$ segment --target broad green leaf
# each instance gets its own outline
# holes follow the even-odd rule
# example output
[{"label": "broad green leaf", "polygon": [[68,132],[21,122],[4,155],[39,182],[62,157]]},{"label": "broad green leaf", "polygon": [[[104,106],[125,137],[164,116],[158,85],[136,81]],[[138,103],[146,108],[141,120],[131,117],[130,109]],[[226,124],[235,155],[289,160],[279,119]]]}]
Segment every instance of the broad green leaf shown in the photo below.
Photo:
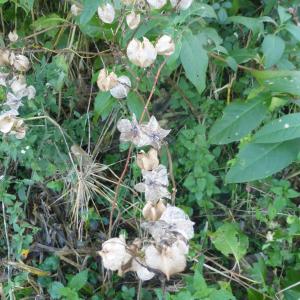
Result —
[{"label": "broad green leaf", "polygon": [[282,56],[284,52],[285,46],[285,42],[279,37],[275,35],[266,35],[262,44],[262,49],[265,59],[265,67],[268,68],[272,66],[278,62]]},{"label": "broad green leaf", "polygon": [[67,21],[59,16],[60,15],[55,14],[51,14],[47,16],[42,16],[32,23],[32,27],[36,30],[40,30],[56,26],[62,23],[66,22]]},{"label": "broad green leaf", "polygon": [[298,41],[300,41],[300,27],[294,24],[290,23],[286,25],[285,29]]},{"label": "broad green leaf", "polygon": [[214,245],[220,252],[228,258],[230,254],[234,256],[236,260],[240,260],[246,253],[249,245],[248,237],[242,233],[240,229],[238,228],[237,224],[231,223],[225,223],[219,227],[216,232],[211,234],[211,240]]},{"label": "broad green leaf", "polygon": [[269,90],[273,92],[284,93],[295,95],[300,95],[300,85],[298,84],[300,81],[300,71],[252,71],[252,75],[257,79],[260,84],[265,86]]},{"label": "broad green leaf", "polygon": [[181,51],[180,56],[183,67],[185,71],[186,77],[193,83],[197,90],[201,95],[206,86],[206,72],[208,64],[208,58],[207,53],[203,46],[201,39],[195,35],[189,34],[184,38],[183,38]]},{"label": "broad green leaf", "polygon": [[209,5],[202,3],[200,3],[194,2],[190,8],[189,9],[180,11],[180,14],[174,18],[172,22],[174,25],[185,22],[188,17],[194,15],[201,16],[199,17],[206,18],[212,18],[216,19],[218,17],[217,16],[214,9]]},{"label": "broad green leaf", "polygon": [[265,178],[283,169],[297,159],[297,156],[300,150],[300,139],[296,139],[279,143],[270,144],[250,143],[244,146],[237,155],[236,162],[230,169],[226,176],[226,183],[238,183],[256,180]]},{"label": "broad green leaf", "polygon": [[243,102],[241,101],[237,101],[227,106],[224,111],[222,118],[216,121],[212,127],[209,133],[209,141],[213,144],[227,144],[236,141],[238,141],[258,126],[264,118],[268,112],[267,107],[265,103],[267,99],[262,95],[261,95]]},{"label": "broad green leaf", "polygon": [[84,24],[88,23],[96,12],[102,1],[100,0],[84,0],[83,3],[83,7],[84,7],[83,11],[80,16],[80,24],[84,25]]},{"label": "broad green leaf", "polygon": [[264,29],[263,23],[258,20],[257,18],[253,18],[241,16],[231,16],[233,17],[229,17],[227,20],[237,24],[240,24],[245,26],[250,30],[252,31],[254,35],[259,34],[257,33],[263,32],[263,27]]},{"label": "broad green leaf", "polygon": [[87,283],[88,275],[88,270],[84,270],[72,277],[69,283],[68,282],[68,287],[75,291],[78,291],[83,288],[86,283]]},{"label": "broad green leaf", "polygon": [[278,8],[278,12],[280,20],[281,25],[282,24],[289,20],[292,16],[291,14],[287,12],[287,9],[279,5]]},{"label": "broad green leaf", "polygon": [[128,95],[126,102],[127,102],[127,105],[130,111],[136,115],[137,119],[139,119],[140,118],[142,113],[144,109],[144,104],[142,100],[138,97],[138,95],[133,92],[130,92]]},{"label": "broad green leaf", "polygon": [[300,113],[295,113],[293,114],[289,114],[282,117],[278,119],[272,121],[263,127],[254,135],[253,142],[258,143],[277,143],[298,138],[300,138]]},{"label": "broad green leaf", "polygon": [[116,100],[111,96],[109,92],[99,92],[95,99],[94,108],[94,117],[93,121],[96,122],[101,115],[102,119],[105,119],[111,111],[113,107],[116,102]]}]

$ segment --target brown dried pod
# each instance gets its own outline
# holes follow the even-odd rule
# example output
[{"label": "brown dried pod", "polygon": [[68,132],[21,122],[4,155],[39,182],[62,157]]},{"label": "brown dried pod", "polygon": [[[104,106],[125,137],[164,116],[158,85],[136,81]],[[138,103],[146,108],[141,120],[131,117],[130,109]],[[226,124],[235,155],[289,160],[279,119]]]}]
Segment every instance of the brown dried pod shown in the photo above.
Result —
[{"label": "brown dried pod", "polygon": [[165,210],[166,208],[162,200],[157,201],[159,202],[153,203],[152,201],[148,201],[144,207],[143,210],[143,214],[144,218],[148,221],[157,221],[161,216]]},{"label": "brown dried pod", "polygon": [[158,153],[156,149],[152,148],[147,152],[149,153],[141,152],[139,154],[138,152],[136,161],[138,166],[143,170],[150,171],[156,168],[159,164]]}]

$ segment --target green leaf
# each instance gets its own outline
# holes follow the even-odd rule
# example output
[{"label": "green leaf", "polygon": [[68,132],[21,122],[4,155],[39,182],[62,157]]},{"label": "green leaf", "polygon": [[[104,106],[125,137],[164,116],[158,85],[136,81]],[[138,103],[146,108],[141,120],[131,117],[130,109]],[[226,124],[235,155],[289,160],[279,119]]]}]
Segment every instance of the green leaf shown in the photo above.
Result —
[{"label": "green leaf", "polygon": [[78,295],[76,291],[74,291],[68,287],[63,287],[59,289],[59,294],[64,297],[66,297],[63,299],[68,300],[79,300],[79,299]]},{"label": "green leaf", "polygon": [[68,287],[75,291],[78,291],[83,288],[86,283],[87,283],[88,275],[88,270],[84,270],[72,277],[69,283],[68,282]]},{"label": "green leaf", "polygon": [[236,224],[232,223],[225,223],[219,227],[215,233],[211,234],[211,239],[214,245],[220,252],[228,258],[231,253],[235,258],[238,262],[246,253],[249,245],[248,237],[242,233]]},{"label": "green leaf", "polygon": [[281,6],[278,6],[278,12],[280,20],[281,25],[282,24],[289,20],[292,16],[291,14],[287,12],[287,9]]},{"label": "green leaf", "polygon": [[138,95],[133,92],[131,92],[128,94],[127,101],[127,105],[130,111],[136,115],[137,119],[140,119],[142,113],[144,109],[144,104],[142,100],[138,97]]},{"label": "green leaf", "polygon": [[230,169],[226,176],[226,183],[238,183],[256,180],[265,178],[281,170],[294,161],[295,161],[300,150],[300,139],[293,140],[272,144],[265,144],[251,143],[244,146],[240,151],[236,159],[236,163]]},{"label": "green leaf", "polygon": [[35,21],[32,23],[32,27],[36,30],[40,30],[56,26],[62,23],[66,22],[66,20],[62,18],[58,15],[53,13],[47,16],[44,16],[39,18]]},{"label": "green leaf", "polygon": [[282,117],[278,119],[272,121],[260,129],[254,136],[253,142],[258,143],[276,143],[293,139],[300,138],[300,113],[295,113],[293,114],[289,114]]},{"label": "green leaf", "polygon": [[206,50],[204,50],[202,41],[198,36],[189,34],[182,40],[182,46],[180,56],[183,67],[185,71],[186,76],[194,85],[199,93],[201,94],[205,88],[206,84],[206,72],[208,64],[208,58]]},{"label": "green leaf", "polygon": [[231,142],[238,141],[258,126],[267,114],[267,107],[265,104],[266,101],[265,96],[261,95],[253,99],[250,99],[244,102],[237,101],[229,105],[225,108],[224,113],[221,119],[217,120],[210,130],[209,135],[209,141],[214,144],[227,144]]},{"label": "green leaf", "polygon": [[88,23],[96,12],[102,1],[100,0],[84,0],[83,3],[83,7],[84,7],[83,11],[80,16],[80,24],[84,25],[84,24]]},{"label": "green leaf", "polygon": [[51,297],[51,299],[60,299],[61,297],[60,290],[65,287],[64,286],[61,282],[55,281],[51,283],[49,290],[48,290]]},{"label": "green leaf", "polygon": [[223,290],[213,290],[209,297],[209,300],[236,300],[236,299],[232,294],[231,292],[221,289]]},{"label": "green leaf", "polygon": [[278,62],[282,56],[284,52],[285,46],[285,42],[279,37],[275,35],[266,35],[262,44],[262,49],[265,59],[265,67],[268,68],[272,66]]},{"label": "green leaf", "polygon": [[300,41],[300,27],[294,24],[290,23],[286,25],[285,29],[298,41]]},{"label": "green leaf", "polygon": [[265,86],[269,90],[273,92],[284,93],[295,95],[300,95],[300,85],[296,83],[300,82],[300,71],[252,71],[252,75],[257,79],[260,84]]},{"label": "green leaf", "polygon": [[263,32],[263,27],[264,29],[263,23],[258,20],[257,18],[253,18],[241,16],[231,16],[233,17],[229,17],[227,20],[237,24],[241,24],[245,26],[250,30],[252,31],[254,35],[259,34],[257,33]]},{"label": "green leaf", "polygon": [[116,102],[116,100],[111,96],[109,92],[99,92],[95,99],[94,108],[94,122],[97,122],[98,119],[101,115],[102,119],[105,119],[111,111]]}]

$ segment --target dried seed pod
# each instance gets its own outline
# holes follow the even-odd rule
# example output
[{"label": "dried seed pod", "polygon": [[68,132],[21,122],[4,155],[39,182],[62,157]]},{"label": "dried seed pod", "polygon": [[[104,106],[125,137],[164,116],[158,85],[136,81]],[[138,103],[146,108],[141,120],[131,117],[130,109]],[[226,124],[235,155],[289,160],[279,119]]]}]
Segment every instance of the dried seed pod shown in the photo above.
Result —
[{"label": "dried seed pod", "polygon": [[5,133],[9,133],[12,129],[16,119],[15,118],[15,117],[11,115],[3,114],[4,115],[0,115],[0,132]]},{"label": "dried seed pod", "polygon": [[149,153],[142,152],[137,154],[137,158],[136,161],[138,166],[143,170],[150,171],[158,167],[159,163],[158,157],[158,153],[156,149],[152,148],[147,152]]},{"label": "dried seed pod", "polygon": [[130,90],[131,86],[131,82],[128,76],[119,76],[117,80],[117,84],[111,89],[110,90],[111,95],[116,98],[119,99],[126,98]]},{"label": "dried seed pod", "polygon": [[0,66],[5,66],[10,64],[10,59],[9,61],[10,53],[8,50],[1,50],[0,48]]},{"label": "dried seed pod", "polygon": [[156,50],[157,50],[157,54],[162,55],[169,56],[173,54],[175,50],[175,44],[170,36],[166,35],[162,35],[164,36],[160,37],[155,46]]},{"label": "dried seed pod", "polygon": [[11,42],[16,42],[18,39],[18,35],[16,31],[17,30],[13,30],[15,31],[9,32],[8,37]]},{"label": "dried seed pod", "polygon": [[153,45],[147,38],[143,37],[143,41],[142,42],[134,38],[134,39],[129,42],[127,49],[127,55],[130,61],[134,64],[141,67],[145,68],[151,65],[155,61],[157,54],[155,47]]},{"label": "dried seed pod", "polygon": [[27,57],[23,55],[19,54],[15,55],[14,53],[11,53],[10,58],[9,56],[10,63],[17,71],[21,72],[25,72],[29,70],[30,68],[30,63]]},{"label": "dried seed pod", "polygon": [[71,8],[70,10],[73,16],[77,16],[81,14],[82,10],[82,9],[75,4],[73,4],[72,3]]},{"label": "dried seed pod", "polygon": [[105,23],[109,24],[113,23],[115,16],[115,10],[113,6],[111,4],[107,3],[98,8],[98,15],[101,20]]},{"label": "dried seed pod", "polygon": [[153,245],[148,246],[145,250],[145,261],[147,265],[152,268],[159,270],[166,275],[167,279],[169,280],[171,276],[184,270],[186,266],[186,260],[185,253],[183,253],[182,246],[176,242],[169,246],[163,246],[160,251]]},{"label": "dried seed pod", "polygon": [[127,252],[125,239],[122,235],[118,238],[112,238],[106,241],[102,244],[102,250],[97,253],[102,257],[104,267],[107,269],[114,271],[121,269],[123,265],[124,265],[129,262],[132,256]]},{"label": "dried seed pod", "polygon": [[140,14],[136,14],[133,10],[131,13],[126,16],[126,21],[129,28],[133,30],[138,27],[141,17],[140,19]]},{"label": "dried seed pod", "polygon": [[175,206],[168,205],[166,209],[163,213],[160,219],[160,220],[164,221],[173,226],[175,231],[179,232],[182,236],[188,240],[192,238],[193,238],[194,234],[194,222],[191,221],[188,216],[183,210]]},{"label": "dried seed pod", "polygon": [[108,73],[107,69],[104,68],[100,70],[97,80],[97,84],[100,90],[103,91],[108,91],[110,90],[118,84],[118,80],[117,76],[114,72]]},{"label": "dried seed pod", "polygon": [[118,121],[117,126],[118,129],[121,133],[120,137],[120,141],[127,142],[131,142],[137,146],[138,147],[140,147],[148,145],[150,141],[147,135],[143,133],[136,119],[136,117],[133,113],[132,120],[133,121],[131,121],[127,119],[122,119]]},{"label": "dried seed pod", "polygon": [[145,267],[146,265],[145,261],[142,259],[137,257],[135,258],[134,258],[132,262],[131,271],[132,271],[136,272],[140,280],[145,281],[152,279],[155,275],[155,273],[151,272]]},{"label": "dried seed pod", "polygon": [[159,202],[153,203],[152,201],[148,201],[144,207],[142,212],[144,217],[147,221],[157,221],[161,216],[165,210],[166,208],[162,200],[157,201]]}]

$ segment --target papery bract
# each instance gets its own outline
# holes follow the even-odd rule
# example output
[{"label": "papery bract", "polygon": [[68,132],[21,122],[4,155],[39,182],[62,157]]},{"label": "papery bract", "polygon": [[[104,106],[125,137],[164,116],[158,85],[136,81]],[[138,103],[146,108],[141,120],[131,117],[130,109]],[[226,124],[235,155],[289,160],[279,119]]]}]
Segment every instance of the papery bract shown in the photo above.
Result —
[{"label": "papery bract", "polygon": [[184,10],[188,9],[191,5],[193,1],[194,0],[170,0],[170,2],[173,8],[174,7],[175,7],[180,10]]},{"label": "papery bract", "polygon": [[115,16],[115,10],[113,6],[111,4],[107,3],[98,8],[98,15],[101,20],[105,23],[109,24],[113,23]]},{"label": "papery bract", "polygon": [[78,16],[80,13],[81,15],[82,9],[75,4],[73,4],[72,3],[71,8],[70,10],[73,16]]},{"label": "papery bract", "polygon": [[120,141],[125,142],[131,142],[137,146],[140,147],[144,146],[149,144],[150,141],[148,136],[146,135],[142,132],[134,114],[133,113],[132,121],[131,121],[127,119],[122,119],[118,121],[117,126],[118,129],[121,133],[120,137]]},{"label": "papery bract", "polygon": [[34,99],[36,94],[36,90],[34,86],[31,85],[27,87],[27,94],[28,100],[30,100]]},{"label": "papery bract", "polygon": [[0,116],[0,132],[5,133],[6,133],[10,132],[14,124],[15,120],[16,119],[12,116],[5,114],[1,115]]},{"label": "papery bract", "polygon": [[11,53],[10,58],[9,56],[10,63],[17,71],[24,72],[28,71],[30,68],[30,63],[27,57],[23,55],[19,54],[15,55],[14,53]]},{"label": "papery bract", "polygon": [[181,246],[175,243],[170,246],[163,246],[160,252],[154,245],[149,245],[145,250],[145,261],[148,267],[159,270],[165,274],[169,281],[171,275],[184,271],[186,264],[186,259],[185,255],[182,250]]},{"label": "papery bract", "polygon": [[159,163],[158,157],[158,153],[156,149],[152,148],[147,152],[149,153],[142,152],[137,154],[137,158],[136,161],[138,166],[143,170],[150,171],[158,167]]},{"label": "papery bract", "polygon": [[158,9],[162,8],[167,2],[167,0],[146,0],[148,4],[149,4],[151,8]]},{"label": "papery bract", "polygon": [[151,141],[150,144],[151,145],[155,148],[158,149],[160,149],[163,139],[169,134],[171,130],[168,130],[162,129],[154,116],[152,116],[147,124],[143,124],[141,127],[144,133],[148,135]]},{"label": "papery bract", "polygon": [[170,198],[170,194],[167,189],[168,185],[168,176],[166,167],[162,165],[159,165],[155,170],[149,171],[142,170],[142,173],[144,182],[135,185],[135,189],[140,192],[144,192],[146,201],[153,201],[153,202],[163,198]]},{"label": "papery bract", "polygon": [[119,76],[117,80],[117,84],[112,88],[110,90],[111,95],[116,98],[119,99],[126,98],[130,90],[131,84],[131,83],[130,79],[126,76]]},{"label": "papery bract", "polygon": [[157,54],[162,55],[169,56],[173,54],[175,50],[175,45],[171,37],[167,35],[162,35],[164,36],[160,37],[155,46],[156,50],[157,50]]},{"label": "papery bract", "polygon": [[141,16],[140,18],[140,14],[136,14],[133,10],[131,13],[126,16],[126,21],[129,28],[133,30],[133,29],[137,28],[140,22]]},{"label": "papery bract", "polygon": [[124,237],[119,237],[121,238],[112,238],[106,241],[102,244],[102,250],[97,253],[102,257],[104,267],[110,270],[115,271],[119,269],[131,259],[131,255],[126,251],[126,243]]},{"label": "papery bract", "polygon": [[114,87],[118,84],[118,80],[117,76],[114,72],[108,73],[107,69],[104,68],[100,70],[97,80],[97,84],[100,90],[103,91],[108,91]]},{"label": "papery bract", "polygon": [[147,38],[143,37],[143,41],[142,42],[134,38],[134,39],[129,42],[127,49],[127,55],[129,59],[132,63],[136,65],[144,68],[150,66],[155,61],[157,54],[155,47],[153,45]]},{"label": "papery bract", "polygon": [[146,267],[143,267],[146,265],[145,261],[139,258],[134,258],[132,262],[132,265],[131,270],[137,273],[137,277],[138,276],[140,280],[146,281],[152,279],[155,275],[154,273],[149,271]]},{"label": "papery bract", "polygon": [[10,56],[10,52],[8,50],[4,50],[0,49],[0,66],[5,66],[9,64],[10,64],[9,58]]},{"label": "papery bract", "polygon": [[9,32],[8,37],[11,42],[16,42],[18,39],[18,35],[16,31],[17,30],[13,30],[15,31]]},{"label": "papery bract", "polygon": [[23,97],[27,96],[27,86],[25,77],[22,75],[21,75],[14,77],[10,82],[10,87],[14,95],[19,99],[20,99]]},{"label": "papery bract", "polygon": [[163,213],[166,208],[162,200],[157,201],[159,202],[153,203],[152,201],[148,201],[144,207],[142,213],[143,213],[143,217],[148,221],[155,221],[159,219]]},{"label": "papery bract", "polygon": [[9,92],[8,91],[6,98],[7,96],[6,102],[4,104],[10,107],[11,110],[15,110],[18,111],[19,107],[23,105],[20,98],[17,97],[13,94]]},{"label": "papery bract", "polygon": [[194,222],[191,221],[188,216],[183,210],[175,206],[168,205],[166,209],[163,213],[160,219],[172,225],[176,231],[183,235],[187,240],[193,238],[194,234],[194,230],[193,225],[194,227]]},{"label": "papery bract", "polygon": [[6,81],[9,74],[10,73],[4,73],[0,72],[0,86],[4,86],[6,87],[7,85]]}]

